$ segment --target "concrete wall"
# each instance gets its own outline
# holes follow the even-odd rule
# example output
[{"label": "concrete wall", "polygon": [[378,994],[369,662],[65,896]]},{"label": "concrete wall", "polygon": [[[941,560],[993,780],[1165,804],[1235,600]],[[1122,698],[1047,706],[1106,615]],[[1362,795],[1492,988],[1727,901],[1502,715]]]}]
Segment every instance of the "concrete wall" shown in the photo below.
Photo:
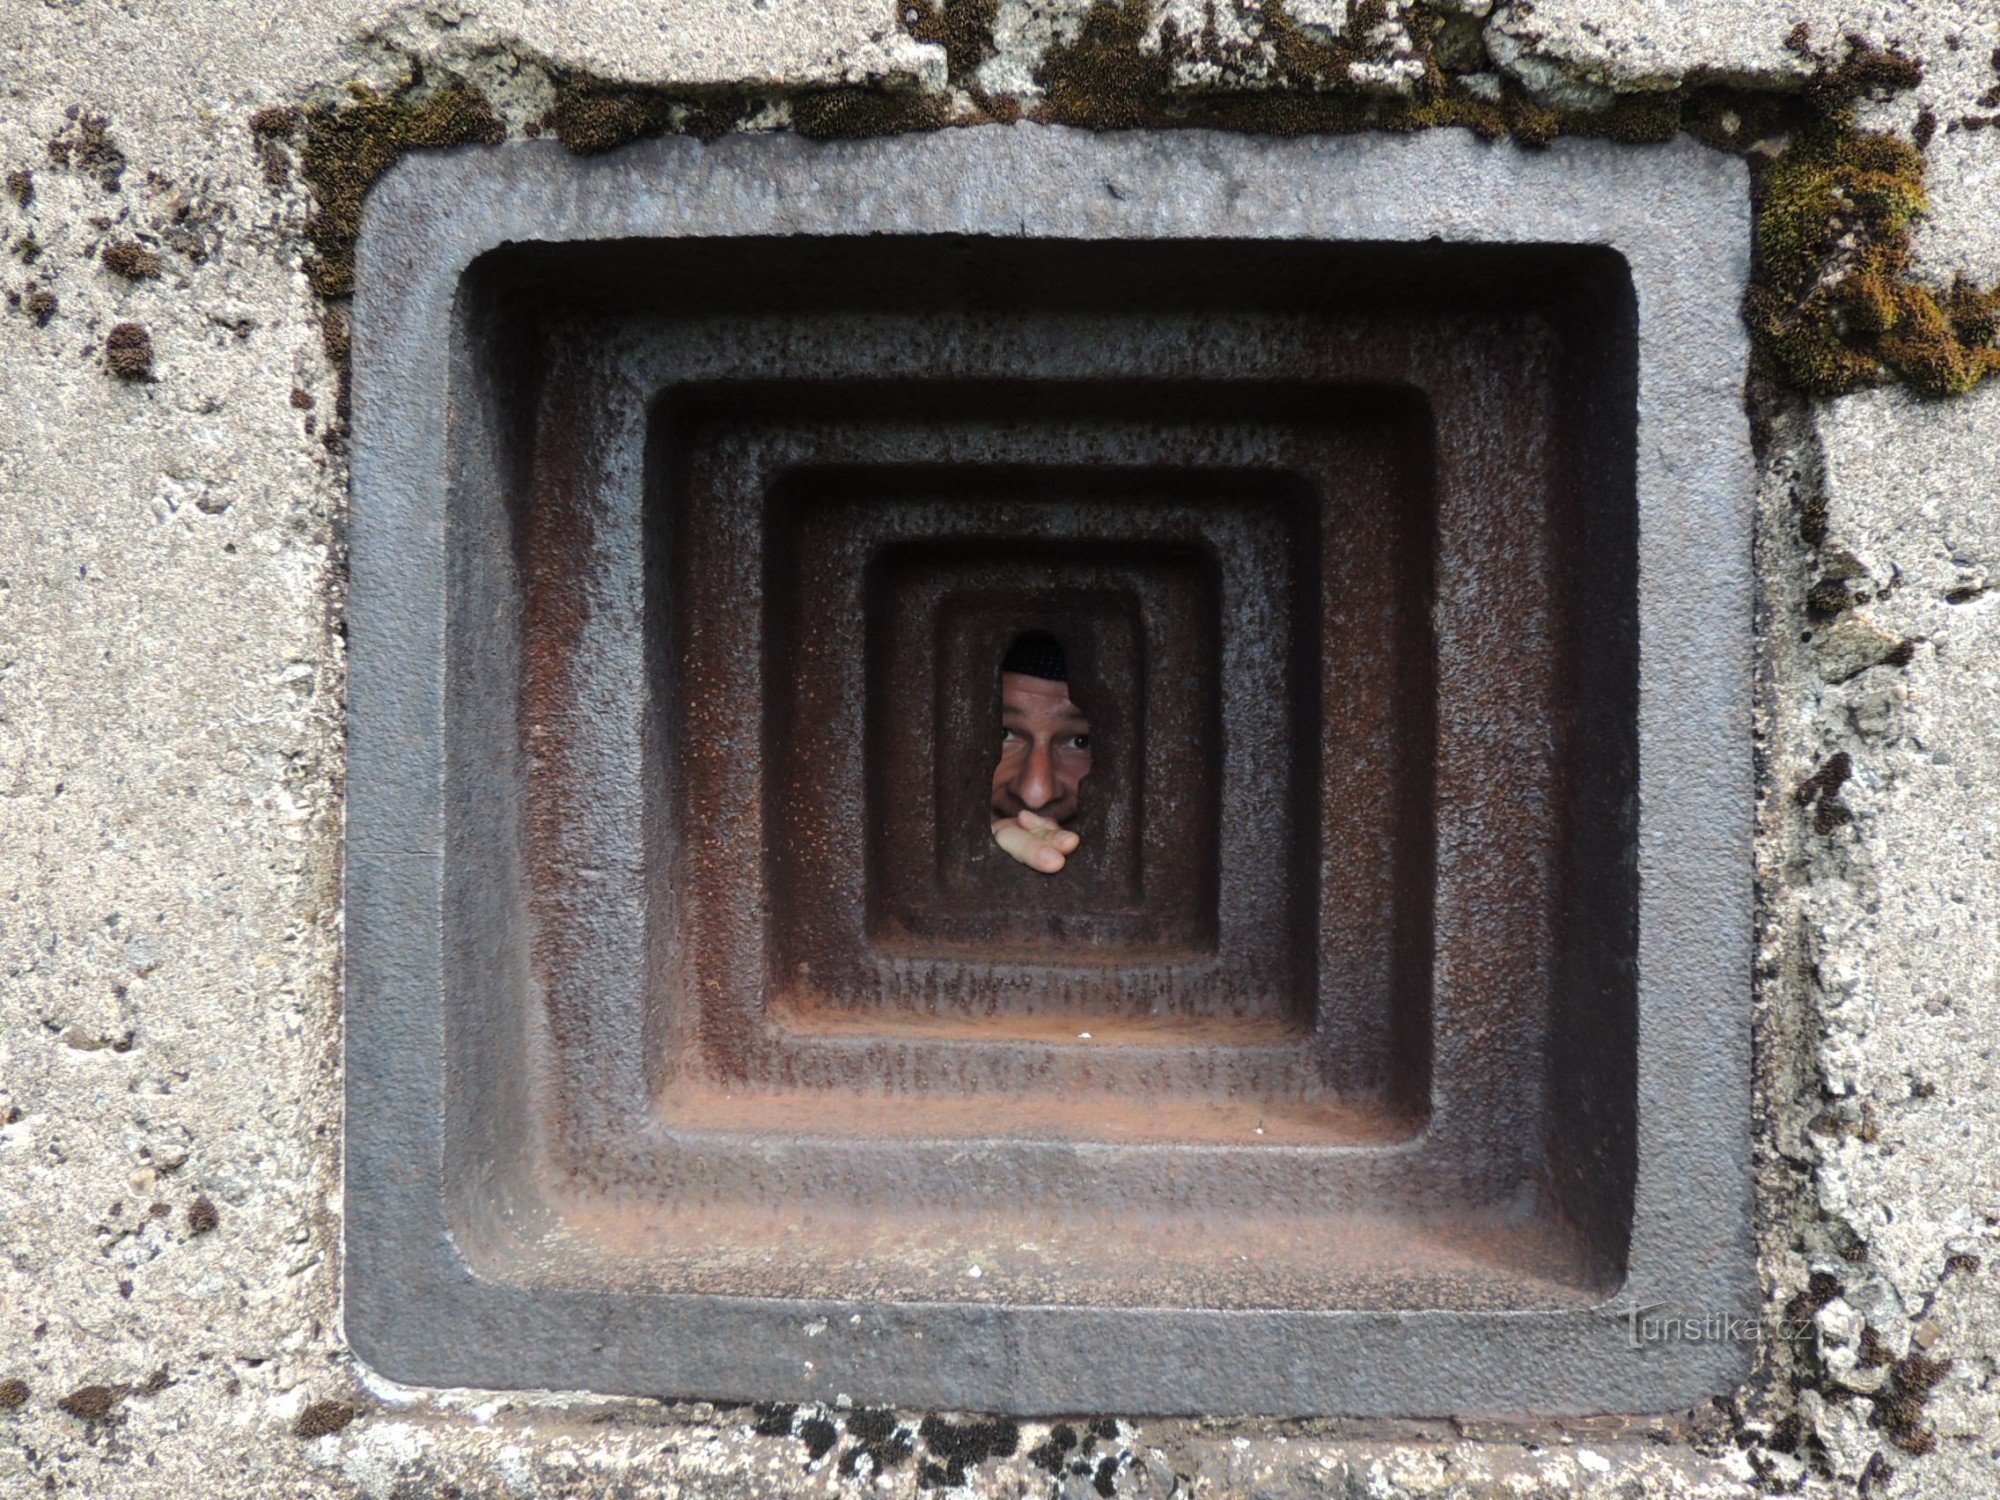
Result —
[{"label": "concrete wall", "polygon": [[[291,148],[263,146],[249,121],[267,106],[339,102],[349,83],[469,82],[517,133],[542,117],[565,70],[650,85],[755,85],[773,125],[802,88],[882,83],[964,114],[1033,95],[1040,50],[1076,31],[1078,0],[997,0],[977,76],[948,81],[944,50],[910,35],[903,0],[720,0],[404,7],[340,0],[306,8],[176,0],[149,6],[13,3],[1,16],[0,163],[11,177],[0,215],[0,1071],[0,1493],[281,1495],[903,1492],[949,1477],[950,1436],[917,1436],[914,1455],[878,1470],[847,1411],[763,1414],[691,1403],[392,1389],[356,1366],[339,1339],[343,452],[321,304],[306,278],[308,195]],[[1734,1400],[1669,1420],[1540,1429],[1114,1420],[1076,1427],[1091,1478],[1047,1472],[1049,1423],[1024,1425],[1013,1458],[974,1461],[963,1475],[979,1494],[1734,1494],[1803,1484],[1810,1493],[1945,1495],[2000,1491],[2000,1263],[2000,1062],[2000,381],[1948,400],[1888,387],[1817,401],[1762,379],[1748,392],[1761,439],[1759,1141],[1763,1263],[1772,1321],[1811,1320]],[[1812,65],[1786,37],[1803,20],[1818,47],[1851,30],[1925,59],[1923,82],[1864,111],[1864,123],[1908,134],[1928,108],[1931,214],[1915,236],[1925,279],[2000,277],[2000,17],[1986,1],[1524,0],[1486,19],[1494,63],[1559,107],[1712,79],[1755,90],[1797,89]],[[1257,88],[1257,12],[1219,3],[1214,60],[1183,59],[1174,87]],[[1411,60],[1405,0],[1387,0],[1357,26],[1353,87],[1393,91]],[[150,377],[119,378],[106,337],[127,321],[148,331]],[[1338,0],[1292,0],[1291,15],[1331,35],[1345,24]],[[1209,24],[1192,0],[1168,0],[1190,36]]]}]

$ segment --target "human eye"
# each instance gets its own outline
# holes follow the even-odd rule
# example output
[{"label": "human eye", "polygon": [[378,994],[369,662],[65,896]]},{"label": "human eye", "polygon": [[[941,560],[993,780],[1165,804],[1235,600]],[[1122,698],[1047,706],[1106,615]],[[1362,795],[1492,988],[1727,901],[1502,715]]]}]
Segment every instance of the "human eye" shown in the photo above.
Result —
[{"label": "human eye", "polygon": [[1070,748],[1081,751],[1090,749],[1091,738],[1088,733],[1071,736],[1068,742]]}]

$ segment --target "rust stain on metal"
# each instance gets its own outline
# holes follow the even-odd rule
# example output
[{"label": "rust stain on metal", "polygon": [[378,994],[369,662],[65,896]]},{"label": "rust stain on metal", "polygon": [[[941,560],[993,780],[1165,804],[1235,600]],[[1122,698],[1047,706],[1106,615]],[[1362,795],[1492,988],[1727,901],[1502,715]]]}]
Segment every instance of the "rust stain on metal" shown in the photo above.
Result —
[{"label": "rust stain on metal", "polygon": [[[1573,430],[1574,329],[1540,310],[1395,304],[1301,315],[1176,310],[1142,315],[821,312],[780,319],[549,313],[527,474],[514,498],[524,862],[542,1021],[531,1062],[552,1195],[611,1280],[772,1295],[973,1296],[943,1265],[1000,1243],[994,1225],[1042,1203],[1047,1256],[1001,1261],[981,1293],[1137,1305],[1172,1283],[1209,1305],[1550,1305],[1602,1285],[1622,1253],[1613,1189],[1550,1201],[1549,1162],[1582,1160],[1564,1069],[1598,1064],[1554,1028],[1566,974],[1616,968],[1579,914],[1617,908],[1620,877],[1581,895],[1578,873],[1628,769],[1615,714],[1583,703],[1580,683],[1620,684],[1633,663],[1614,604],[1629,577],[1576,474],[1611,470]],[[1045,878],[996,852],[986,817],[1001,653],[1026,628],[1062,639],[1096,747],[1071,868]],[[1165,1252],[1125,1233],[1177,1213],[1215,1225]],[[1268,1275],[1222,1247],[1236,1219],[1272,1234]]]}]

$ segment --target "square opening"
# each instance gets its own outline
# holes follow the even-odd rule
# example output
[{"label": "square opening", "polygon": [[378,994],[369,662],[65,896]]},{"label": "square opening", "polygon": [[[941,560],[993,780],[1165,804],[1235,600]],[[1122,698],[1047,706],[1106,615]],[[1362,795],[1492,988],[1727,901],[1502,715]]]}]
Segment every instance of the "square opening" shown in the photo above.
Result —
[{"label": "square opening", "polygon": [[[1614,1293],[1709,1287],[1710,1262],[1660,1233],[1659,1204],[1729,1234],[1744,1229],[1730,1186],[1692,1178],[1687,1143],[1726,1149],[1735,1075],[1661,1083],[1659,1048],[1687,1056],[1734,1013],[1720,975],[1732,943],[1727,848],[1710,838],[1740,673],[1675,633],[1695,617],[1726,637],[1734,564],[1699,543],[1741,495],[1688,477],[1735,439],[1721,380],[1660,374],[1645,388],[1633,243],[1574,215],[1568,177],[1507,154],[1552,218],[1456,244],[1424,213],[1345,233],[1164,230],[1127,193],[1176,218],[1199,202],[1373,203],[1375,177],[1292,142],[1062,142],[1027,131],[960,143],[656,147],[658,172],[537,154],[519,200],[460,183],[446,220],[487,209],[510,226],[435,276],[382,235],[359,321],[354,989],[351,1320],[405,1377],[502,1378],[483,1350],[505,1346],[521,1380],[767,1398],[825,1395],[1023,1409],[1496,1410],[1505,1379],[1459,1355],[1504,1325],[1522,1364],[1554,1373],[1518,1409],[1640,1408],[1713,1374],[1719,1353],[1671,1351],[1632,1374],[1600,1324]],[[1001,857],[989,826],[1001,657],[1028,630],[1056,635],[1093,740],[1072,867],[1042,877]],[[880,177],[842,177],[851,150],[923,179],[933,151],[987,151],[1067,177],[1072,156],[1124,185],[1103,203],[1051,196],[1043,228],[991,224],[943,189],[909,199],[910,223],[777,226]],[[419,1347],[394,1314],[434,1296],[472,1349]],[[412,236],[432,221],[423,194],[397,186],[386,221]],[[1654,267],[1648,295],[1733,319]],[[1370,143],[1359,154],[1407,150],[1472,173],[1456,145]],[[1684,413],[1641,445],[1641,416],[1675,390]],[[1617,189],[1621,226],[1647,227],[1654,194]],[[835,1314],[857,1343],[800,1342]],[[1655,459],[1698,430],[1684,473]]]},{"label": "square opening", "polygon": [[[1586,736],[1579,661],[1630,673],[1614,510],[1572,527],[1573,491],[1548,465],[1563,442],[1564,325],[1546,309],[1453,302],[1306,311],[1166,306],[1110,319],[1125,367],[1083,378],[1108,325],[1027,299],[1010,316],[809,309],[769,322],[709,314],[542,312],[532,430],[544,434],[519,487],[516,543],[533,756],[523,767],[543,989],[553,1016],[641,1018],[642,1125],[607,1127],[602,1045],[555,1029],[544,1171],[610,1258],[699,1241],[709,1267],[739,1253],[764,1291],[831,1289],[880,1274],[879,1253],[767,1260],[770,1226],[893,1215],[937,1246],[990,1244],[995,1181],[1052,1203],[1076,1146],[1133,1151],[1108,1218],[1022,1241],[1097,1239],[1189,1200],[1233,1204],[1277,1233],[1305,1202],[1330,1235],[1297,1237],[1301,1283],[1364,1297],[1495,1295],[1429,1236],[1497,1236],[1537,1304],[1592,1296],[1615,1271],[1617,1230],[1594,1242],[1544,1194],[1557,962],[1616,941],[1619,921],[1562,934],[1572,788],[1596,788],[1630,735]],[[1022,627],[1063,632],[1111,739],[1076,869],[1040,877],[996,857],[983,822],[999,655]],[[992,1275],[1034,1297],[1156,1299],[1186,1266],[1071,1265],[1061,1280],[994,1250]],[[912,1196],[914,1162],[966,1141],[1012,1142],[1019,1164]],[[995,277],[1029,285],[1021,257],[1110,290],[1123,256],[993,245]],[[1356,1225],[1392,1225],[1414,1284],[1357,1273]],[[685,1184],[694,1176],[767,1225],[736,1239],[692,1209]],[[907,285],[934,284],[925,258],[966,247],[875,246],[867,274],[908,256]],[[1188,1179],[1183,1148],[1243,1154],[1255,1191],[1223,1169]],[[541,264],[544,251],[493,256],[496,287]],[[1188,346],[1239,371],[1227,380],[1186,370]],[[844,1193],[788,1202],[785,1184],[825,1178]],[[960,367],[976,325],[992,358],[976,378]],[[1615,903],[1630,879],[1607,867],[1588,899]],[[1260,247],[1276,274],[1311,275],[1284,247]],[[646,402],[606,412],[604,393],[629,389]],[[1596,581],[1564,592],[1592,547]]]}]

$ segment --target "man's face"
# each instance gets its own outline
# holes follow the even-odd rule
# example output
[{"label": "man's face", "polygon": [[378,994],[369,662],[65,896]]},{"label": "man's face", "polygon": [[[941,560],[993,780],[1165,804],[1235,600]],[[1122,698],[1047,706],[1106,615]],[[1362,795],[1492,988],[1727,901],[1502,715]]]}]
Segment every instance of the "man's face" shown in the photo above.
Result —
[{"label": "man's face", "polygon": [[1013,818],[1025,809],[1063,824],[1071,820],[1077,812],[1079,783],[1091,772],[1090,723],[1069,697],[1068,684],[1013,672],[1001,673],[1001,747],[992,782],[991,809],[995,819]]}]

